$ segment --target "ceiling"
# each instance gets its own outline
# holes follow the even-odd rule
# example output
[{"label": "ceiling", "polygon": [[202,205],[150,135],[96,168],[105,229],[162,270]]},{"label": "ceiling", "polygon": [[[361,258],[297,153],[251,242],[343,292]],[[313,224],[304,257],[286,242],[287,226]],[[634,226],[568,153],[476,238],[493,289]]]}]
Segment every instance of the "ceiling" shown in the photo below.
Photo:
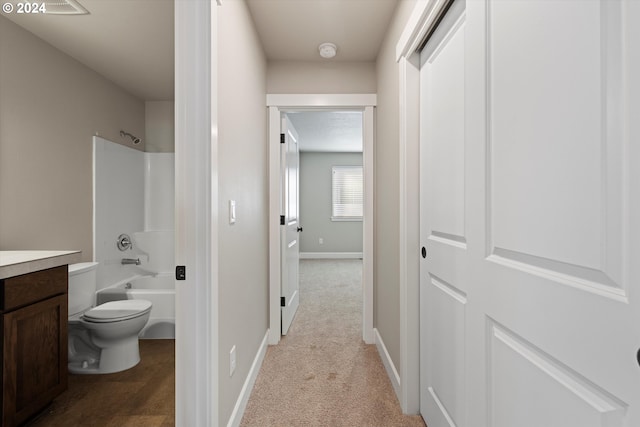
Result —
[{"label": "ceiling", "polygon": [[[31,15],[7,14],[3,15],[107,78],[142,100],[172,100],[174,96],[174,0],[78,0],[90,13],[86,15]],[[394,0],[246,0],[268,60],[311,61],[374,61],[398,1]],[[311,141],[303,150],[328,150],[327,141],[335,140],[338,144],[331,150],[346,151],[362,151],[353,147],[355,139],[361,146],[362,134],[360,113],[337,112],[295,113],[294,123],[305,140]],[[319,57],[318,46],[325,41],[338,45],[337,57],[328,60]],[[222,0],[223,4],[238,0]]]},{"label": "ceiling", "polygon": [[[143,100],[172,100],[174,91],[174,23],[173,0],[79,0],[90,13],[86,15],[50,15],[2,14],[76,59]],[[337,56],[329,61],[371,61],[375,59],[398,0],[246,0],[268,60],[315,61],[328,61],[318,56],[319,43],[332,42],[338,46]]]},{"label": "ceiling", "polygon": [[174,100],[174,0],[78,0],[91,13],[84,15],[2,14],[6,17],[105,77],[132,94],[143,100]]},{"label": "ceiling", "polygon": [[337,45],[337,55],[330,61],[374,61],[377,55],[398,0],[246,0],[268,60],[310,61],[327,61],[319,56],[318,47],[322,42],[330,42]]},{"label": "ceiling", "polygon": [[325,152],[362,152],[363,143],[362,124],[362,112],[345,111],[324,112],[300,112],[287,114],[298,134],[299,142],[300,151]]}]

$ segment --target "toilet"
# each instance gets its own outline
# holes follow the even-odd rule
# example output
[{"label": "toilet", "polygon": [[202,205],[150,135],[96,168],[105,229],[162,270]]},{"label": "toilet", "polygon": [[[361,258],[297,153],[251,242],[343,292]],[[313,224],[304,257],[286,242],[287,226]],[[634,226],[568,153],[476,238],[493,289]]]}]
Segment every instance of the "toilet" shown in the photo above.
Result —
[{"label": "toilet", "polygon": [[69,372],[76,374],[103,374],[123,371],[136,365],[140,362],[138,335],[149,319],[152,306],[151,302],[144,300],[132,300],[112,301],[94,307],[96,288],[96,277],[97,261],[69,265],[69,273],[68,365]]}]

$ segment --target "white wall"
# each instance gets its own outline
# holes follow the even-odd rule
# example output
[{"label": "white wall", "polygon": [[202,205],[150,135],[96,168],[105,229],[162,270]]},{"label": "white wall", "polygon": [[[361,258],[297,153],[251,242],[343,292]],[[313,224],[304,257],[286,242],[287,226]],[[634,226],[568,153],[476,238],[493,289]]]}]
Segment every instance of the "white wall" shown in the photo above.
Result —
[{"label": "white wall", "polygon": [[[226,425],[268,327],[268,201],[267,174],[266,65],[265,57],[251,17],[244,1],[224,1],[218,8],[218,121],[218,137],[219,251],[218,270],[219,294],[219,368],[218,387],[220,391],[218,416],[220,425]],[[233,376],[229,377],[229,351],[236,345],[237,367]],[[236,201],[237,222],[231,226],[228,221],[229,215],[228,206],[231,199]]]},{"label": "white wall", "polygon": [[[173,239],[171,238],[174,228],[174,153],[145,153],[120,145],[99,137],[94,137],[94,234],[94,259],[100,263],[97,276],[98,290],[107,287],[134,274],[141,274],[151,255],[141,251],[136,240],[136,232],[166,230],[172,231],[155,236],[153,242],[156,247],[151,248],[156,261],[159,255],[164,259],[173,259]],[[122,252],[116,246],[117,237],[122,234],[127,234],[132,238],[133,248]],[[121,258],[139,258],[143,264],[139,267],[132,265],[121,265]],[[169,267],[158,270],[164,272],[171,269],[172,262],[162,264]],[[159,250],[158,244],[166,244],[165,250]]]},{"label": "white wall", "polygon": [[308,61],[269,61],[267,71],[267,92],[273,94],[284,93],[288,94],[299,93],[376,93],[376,71],[374,62],[368,62]]},{"label": "white wall", "polygon": [[134,232],[143,230],[144,224],[144,153],[134,149],[117,144],[99,137],[94,137],[94,162],[95,244],[94,259],[100,263],[97,272],[97,288],[102,289],[133,274],[136,267],[132,265],[122,266],[121,258],[137,258],[135,250],[120,251],[116,245],[119,234],[127,234],[132,238]]},{"label": "white wall", "polygon": [[145,144],[145,151],[150,152],[175,152],[175,146],[174,142],[175,134],[174,111],[174,101],[145,101],[145,133],[146,137]]},{"label": "white wall", "polygon": [[144,103],[80,63],[0,15],[0,250],[39,249],[71,249],[82,250],[82,260],[93,260],[92,238],[92,137],[97,134],[119,143],[129,144],[119,137],[119,131],[123,129],[144,139]]},{"label": "white wall", "polygon": [[376,154],[375,202],[376,222],[375,226],[374,299],[375,303],[374,318],[374,325],[378,330],[386,346],[390,356],[396,368],[400,370],[400,314],[399,291],[399,185],[399,68],[395,58],[395,47],[401,33],[416,2],[415,0],[401,0],[399,3],[379,53],[376,64],[377,76],[377,105]]},{"label": "white wall", "polygon": [[[363,221],[331,221],[332,187],[332,166],[347,165],[363,165],[363,153],[333,153],[301,152],[300,157],[300,222],[304,229],[300,236],[300,251],[304,253],[329,252],[350,252],[363,253]],[[319,238],[323,238],[324,243],[319,245]]]}]

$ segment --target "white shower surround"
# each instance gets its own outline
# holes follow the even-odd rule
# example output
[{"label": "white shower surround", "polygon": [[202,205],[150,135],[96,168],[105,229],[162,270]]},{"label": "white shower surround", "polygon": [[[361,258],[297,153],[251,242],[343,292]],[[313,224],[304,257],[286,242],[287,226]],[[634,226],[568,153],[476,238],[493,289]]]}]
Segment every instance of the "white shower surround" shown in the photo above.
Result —
[{"label": "white shower surround", "polygon": [[[136,248],[134,233],[141,231],[170,231],[174,229],[174,153],[146,153],[94,136],[94,259],[99,262],[97,274],[97,287],[99,291],[128,281],[135,277],[150,273],[144,269],[148,257],[145,253]],[[122,252],[116,246],[117,237],[123,233],[129,235],[133,241],[133,248]],[[141,266],[121,264],[122,258],[139,258],[142,262]],[[173,253],[173,239],[164,239],[167,245],[165,249]],[[166,265],[167,270],[157,276],[165,276],[171,272],[173,265]],[[158,285],[159,291],[166,300],[167,290]],[[161,318],[167,317],[164,309]]]},{"label": "white shower surround", "polygon": [[117,236],[124,233],[132,236],[133,232],[142,230],[144,226],[145,196],[145,184],[144,153],[140,151],[94,136],[93,141],[94,148],[93,168],[94,256],[94,260],[99,262],[97,273],[97,289],[99,290],[136,274],[135,265],[121,265],[121,258],[136,258],[134,250],[120,251],[116,245]]},{"label": "white shower surround", "polygon": [[145,169],[144,184],[145,203],[144,206],[144,231],[170,230],[174,230],[174,211],[175,199],[174,195],[175,157],[174,153],[144,153],[144,165]]}]

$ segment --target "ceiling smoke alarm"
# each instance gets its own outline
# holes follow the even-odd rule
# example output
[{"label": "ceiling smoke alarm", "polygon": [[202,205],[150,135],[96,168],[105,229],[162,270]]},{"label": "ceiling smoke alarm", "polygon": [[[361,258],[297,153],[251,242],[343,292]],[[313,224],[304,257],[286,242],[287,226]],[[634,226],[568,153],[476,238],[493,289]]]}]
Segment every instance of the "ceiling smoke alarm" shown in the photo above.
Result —
[{"label": "ceiling smoke alarm", "polygon": [[321,57],[329,59],[329,58],[333,58],[336,55],[337,51],[337,47],[335,44],[331,43],[322,43],[319,47],[319,52]]}]

